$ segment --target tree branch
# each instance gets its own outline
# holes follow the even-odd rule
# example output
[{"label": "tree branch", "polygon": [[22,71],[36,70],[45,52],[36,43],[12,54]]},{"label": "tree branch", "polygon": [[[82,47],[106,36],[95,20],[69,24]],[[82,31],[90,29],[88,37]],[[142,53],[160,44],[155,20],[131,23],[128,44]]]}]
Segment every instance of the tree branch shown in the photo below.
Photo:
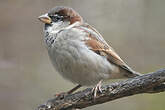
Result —
[{"label": "tree branch", "polygon": [[155,72],[146,74],[133,78],[131,78],[127,80],[109,84],[109,85],[102,86],[102,93],[97,93],[97,96],[94,100],[93,95],[92,91],[91,93],[92,88],[88,88],[84,90],[74,93],[75,94],[66,95],[63,97],[59,96],[49,100],[45,105],[42,105],[37,108],[37,110],[66,110],[81,109],[90,106],[103,103],[114,100],[120,98],[130,96],[137,94],[144,93],[157,93],[165,91],[165,83],[164,85],[165,79],[165,69],[162,69]]}]

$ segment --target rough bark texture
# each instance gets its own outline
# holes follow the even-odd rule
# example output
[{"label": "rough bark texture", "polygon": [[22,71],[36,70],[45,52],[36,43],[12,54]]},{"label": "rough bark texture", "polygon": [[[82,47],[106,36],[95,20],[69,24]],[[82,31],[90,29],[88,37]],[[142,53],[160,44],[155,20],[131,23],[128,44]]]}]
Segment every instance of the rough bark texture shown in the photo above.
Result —
[{"label": "rough bark texture", "polygon": [[155,72],[146,74],[133,78],[131,78],[127,80],[109,84],[109,85],[102,86],[102,93],[97,93],[97,97],[95,98],[93,97],[93,93],[91,92],[92,88],[88,88],[84,90],[77,92],[73,94],[62,96],[62,95],[49,100],[47,102],[45,105],[42,105],[37,108],[37,110],[70,110],[81,109],[90,106],[98,104],[101,104],[110,101],[120,98],[129,96],[142,93],[157,93],[165,91],[165,83],[164,85],[165,79],[165,69],[162,69]]}]

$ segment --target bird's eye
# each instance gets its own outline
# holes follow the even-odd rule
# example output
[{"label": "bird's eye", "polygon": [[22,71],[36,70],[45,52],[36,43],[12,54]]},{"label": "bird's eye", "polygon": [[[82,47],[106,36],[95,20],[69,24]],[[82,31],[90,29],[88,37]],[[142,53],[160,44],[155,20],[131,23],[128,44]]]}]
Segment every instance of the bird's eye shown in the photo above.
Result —
[{"label": "bird's eye", "polygon": [[63,17],[58,15],[53,15],[49,17],[53,20],[52,21],[56,22],[61,21]]}]

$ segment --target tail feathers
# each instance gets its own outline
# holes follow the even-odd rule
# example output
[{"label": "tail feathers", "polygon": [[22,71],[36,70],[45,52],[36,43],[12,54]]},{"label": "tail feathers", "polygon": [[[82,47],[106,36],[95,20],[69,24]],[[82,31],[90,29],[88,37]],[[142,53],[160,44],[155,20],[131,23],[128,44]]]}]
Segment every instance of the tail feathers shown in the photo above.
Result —
[{"label": "tail feathers", "polygon": [[135,71],[128,66],[126,65],[122,65],[121,68],[125,71],[127,71],[123,73],[125,77],[132,78],[132,77],[141,76],[143,74],[140,73]]}]

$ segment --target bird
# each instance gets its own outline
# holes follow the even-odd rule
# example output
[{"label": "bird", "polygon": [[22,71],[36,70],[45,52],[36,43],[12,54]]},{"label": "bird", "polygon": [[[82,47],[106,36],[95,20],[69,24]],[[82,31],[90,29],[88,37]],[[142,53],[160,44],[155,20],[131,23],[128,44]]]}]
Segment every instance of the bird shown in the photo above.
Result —
[{"label": "bird", "polygon": [[95,98],[97,96],[97,92],[102,92],[101,87],[103,81],[115,79],[126,78],[130,78],[135,77],[141,75],[141,73],[139,73],[130,68],[119,56],[114,50],[104,39],[100,33],[93,27],[86,22],[84,20],[80,15],[80,14],[73,9],[69,7],[63,6],[56,6],[48,11],[48,12],[38,17],[39,20],[44,23],[44,42],[46,43],[46,47],[48,51],[48,54],[53,65],[56,71],[64,78],[78,85],[66,93],[70,94],[74,92],[74,91],[83,86],[94,86],[92,90]]}]

